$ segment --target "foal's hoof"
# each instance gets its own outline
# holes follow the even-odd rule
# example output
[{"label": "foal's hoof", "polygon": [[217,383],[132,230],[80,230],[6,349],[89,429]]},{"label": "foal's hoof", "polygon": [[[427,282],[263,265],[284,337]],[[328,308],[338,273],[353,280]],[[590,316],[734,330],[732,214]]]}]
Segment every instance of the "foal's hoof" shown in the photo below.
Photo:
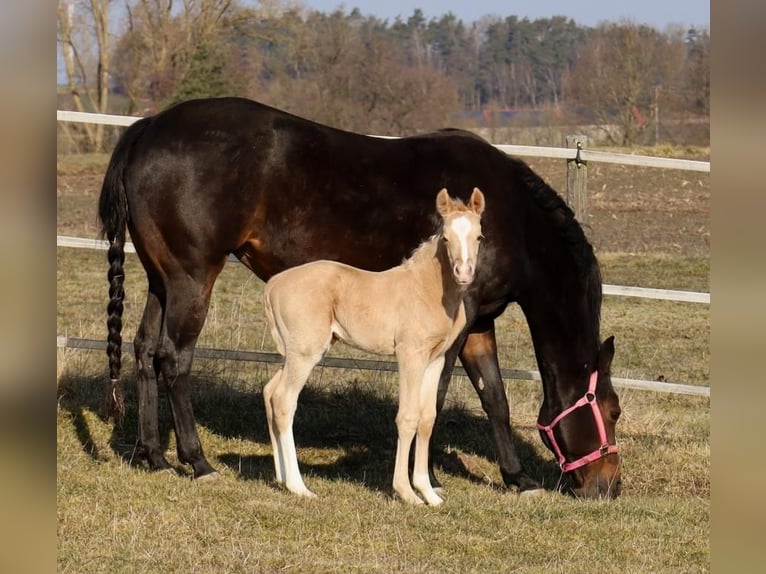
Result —
[{"label": "foal's hoof", "polygon": [[408,504],[416,506],[420,506],[425,505],[425,502],[413,492],[414,493],[407,493],[403,494],[395,491],[393,494],[393,497],[402,501]]},{"label": "foal's hoof", "polygon": [[198,482],[207,482],[217,480],[222,476],[216,471],[211,472],[194,478]]},{"label": "foal's hoof", "polygon": [[519,494],[520,497],[527,498],[532,498],[541,497],[545,495],[547,491],[543,488],[538,488],[536,489],[530,489],[522,491]]},{"label": "foal's hoof", "polygon": [[308,499],[317,498],[316,494],[306,488],[302,489],[292,489],[288,488],[286,489],[294,495],[299,497]]}]

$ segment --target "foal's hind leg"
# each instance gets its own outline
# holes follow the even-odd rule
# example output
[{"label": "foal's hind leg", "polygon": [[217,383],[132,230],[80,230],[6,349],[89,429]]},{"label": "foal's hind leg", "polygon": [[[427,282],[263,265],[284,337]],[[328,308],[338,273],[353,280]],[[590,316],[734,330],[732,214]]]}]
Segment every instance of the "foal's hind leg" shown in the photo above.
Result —
[{"label": "foal's hind leg", "polygon": [[161,301],[154,287],[150,283],[144,314],[134,340],[134,346],[137,368],[137,387],[139,430],[139,444],[152,470],[163,470],[171,468],[162,451],[160,445],[158,423],[158,399],[157,376],[155,369],[155,355],[160,334],[162,319],[162,310]]},{"label": "foal's hind leg", "polygon": [[280,456],[280,450],[274,426],[272,402],[272,398],[275,387],[279,385],[283,370],[281,367],[272,377],[263,388],[263,396],[270,439],[274,461],[275,468],[276,482],[280,484],[284,484],[284,465]]},{"label": "foal's hind leg", "polygon": [[179,460],[192,466],[195,479],[214,474],[215,470],[206,459],[197,433],[194,415],[190,397],[189,380],[194,348],[206,317],[213,283],[225,260],[211,273],[211,277],[196,281],[182,273],[175,275],[173,280],[166,285],[167,290],[165,312],[158,351],[158,358],[161,371],[167,383],[174,426]]},{"label": "foal's hind leg", "polygon": [[269,388],[264,390],[264,396],[271,403],[267,408],[267,413],[272,440],[277,446],[274,454],[277,482],[283,479],[285,487],[290,491],[301,496],[315,496],[305,485],[300,474],[293,432],[293,423],[299,394],[314,367],[322,357],[322,353],[306,354],[291,353],[288,348],[283,369],[268,384]]},{"label": "foal's hind leg", "polygon": [[416,440],[414,466],[412,482],[414,487],[422,494],[428,504],[433,505],[440,505],[444,501],[434,490],[430,481],[429,472],[429,445],[436,416],[436,399],[440,376],[446,359],[442,356],[432,362],[427,367],[420,386],[419,415]]}]

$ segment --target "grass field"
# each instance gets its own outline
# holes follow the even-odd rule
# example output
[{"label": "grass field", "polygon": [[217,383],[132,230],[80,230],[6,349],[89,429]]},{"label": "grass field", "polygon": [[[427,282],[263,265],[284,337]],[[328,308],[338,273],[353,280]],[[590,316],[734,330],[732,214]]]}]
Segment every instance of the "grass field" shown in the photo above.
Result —
[{"label": "grass field", "polygon": [[[446,503],[438,508],[412,508],[390,497],[395,445],[396,378],[391,374],[318,368],[300,398],[294,433],[307,486],[319,495],[315,500],[300,500],[275,486],[261,390],[276,366],[226,361],[195,361],[193,401],[205,452],[222,473],[218,480],[200,483],[188,479],[188,469],[178,466],[180,476],[149,473],[135,455],[137,413],[131,374],[126,377],[128,413],[122,428],[106,423],[97,416],[105,385],[106,361],[103,352],[58,350],[57,447],[58,569],[62,572],[591,572],[613,568],[623,572],[702,572],[710,569],[710,399],[622,389],[619,393],[624,413],[617,430],[624,461],[622,497],[614,501],[580,501],[549,491],[542,497],[524,498],[502,487],[488,422],[467,379],[455,377],[437,431],[437,476],[445,487]],[[708,291],[709,261],[700,224],[709,207],[709,175],[705,197],[687,174],[671,172],[636,196],[628,187],[636,178],[614,172],[593,202],[593,234],[606,283]],[[710,319],[707,305],[606,297],[602,314],[602,336],[617,336],[613,376],[708,385],[710,378]],[[57,334],[103,339],[106,297],[105,253],[59,248],[57,263]],[[273,349],[260,312],[261,283],[238,265],[228,265],[217,283],[200,346],[236,349]],[[95,204],[104,158],[59,158],[58,233],[95,237]],[[551,455],[543,446],[534,425],[541,398],[539,382],[506,381],[517,446],[530,472],[552,490],[561,477]],[[512,306],[497,324],[502,367],[536,370],[526,325],[518,308]],[[143,308],[145,280],[136,257],[128,256],[124,340],[131,340]],[[665,210],[662,228],[625,246],[624,231],[636,227],[641,217],[654,221],[655,210]],[[161,423],[171,463],[177,461],[169,411],[162,401]],[[534,166],[552,181],[559,177],[543,164]],[[610,193],[624,202],[611,211]],[[126,356],[123,371],[132,373],[132,360]],[[339,347],[335,354],[359,354]],[[661,200],[675,190],[674,201]]]}]

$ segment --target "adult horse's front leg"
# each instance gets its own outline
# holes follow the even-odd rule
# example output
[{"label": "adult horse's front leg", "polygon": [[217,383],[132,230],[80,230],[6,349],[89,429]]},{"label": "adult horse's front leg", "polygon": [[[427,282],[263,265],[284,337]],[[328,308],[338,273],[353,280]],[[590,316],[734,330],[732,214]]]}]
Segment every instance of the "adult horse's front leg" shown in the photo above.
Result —
[{"label": "adult horse's front leg", "polygon": [[500,372],[495,334],[494,319],[478,320],[468,335],[459,355],[461,361],[480,399],[483,410],[487,413],[493,433],[500,470],[505,484],[517,486],[520,492],[542,489],[540,484],[532,479],[524,469],[513,443],[510,422],[509,406]]}]

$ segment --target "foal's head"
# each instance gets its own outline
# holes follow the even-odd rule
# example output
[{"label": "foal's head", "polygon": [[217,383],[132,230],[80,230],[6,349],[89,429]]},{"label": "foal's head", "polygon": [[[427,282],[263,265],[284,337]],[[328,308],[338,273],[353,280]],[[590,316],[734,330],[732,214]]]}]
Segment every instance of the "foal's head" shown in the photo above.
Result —
[{"label": "foal's head", "polygon": [[457,284],[464,287],[470,284],[474,280],[475,275],[479,244],[482,238],[480,218],[485,208],[485,200],[483,194],[478,188],[474,188],[467,206],[460,201],[451,199],[445,187],[438,194],[436,200],[437,210],[443,220],[443,226],[442,237],[445,244],[454,278]]}]

